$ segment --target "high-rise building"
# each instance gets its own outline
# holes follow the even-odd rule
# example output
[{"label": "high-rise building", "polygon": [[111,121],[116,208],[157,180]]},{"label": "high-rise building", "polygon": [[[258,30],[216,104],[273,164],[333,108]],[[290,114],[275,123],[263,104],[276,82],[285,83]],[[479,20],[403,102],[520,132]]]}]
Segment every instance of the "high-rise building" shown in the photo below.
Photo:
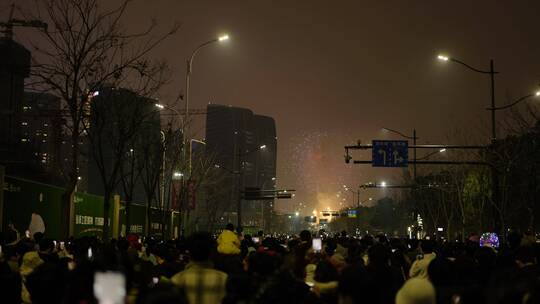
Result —
[{"label": "high-rise building", "polygon": [[[277,145],[276,129],[274,119],[268,116],[256,115],[254,116],[259,147],[265,146],[261,153],[257,153],[256,167],[257,177],[257,186],[263,190],[275,190],[276,182]],[[269,200],[261,204],[263,226],[265,230],[269,229],[273,214],[274,200]]]},{"label": "high-rise building", "polygon": [[[105,87],[95,92],[90,92],[89,117],[87,124],[88,134],[86,135],[88,162],[88,175],[87,180],[88,192],[97,195],[104,195],[103,175],[109,182],[116,169],[117,179],[124,174],[130,174],[141,175],[145,174],[143,166],[153,166],[157,165],[160,170],[161,158],[161,127],[159,110],[155,107],[155,101],[127,89],[110,87]],[[140,177],[135,183],[132,201],[136,203],[144,203],[147,197]],[[118,182],[113,194],[118,194],[125,200],[122,182]],[[123,170],[116,165],[123,166]]]},{"label": "high-rise building", "polygon": [[25,165],[34,167],[34,170],[27,170],[41,172],[42,177],[36,177],[41,180],[46,179],[50,182],[56,184],[60,184],[64,162],[65,150],[61,148],[65,145],[65,141],[63,129],[65,124],[65,117],[62,115],[60,98],[50,94],[39,92],[25,92],[22,104],[22,112],[20,126],[20,152],[24,159]]},{"label": "high-rise building", "polygon": [[9,173],[12,164],[19,164],[23,161],[17,151],[21,142],[21,124],[22,106],[24,91],[24,80],[29,76],[30,66],[30,52],[23,46],[8,38],[0,38],[0,162],[6,165],[7,172]]},{"label": "high-rise building", "polygon": [[61,184],[61,170],[59,165],[62,124],[60,99],[47,93],[25,92],[24,81],[29,75],[31,54],[26,48],[9,38],[0,38],[0,162],[6,166],[6,173],[12,175],[55,184]]},{"label": "high-rise building", "polygon": [[[255,115],[249,109],[227,106],[210,104],[207,108],[206,133],[207,150],[216,161],[216,167],[220,168],[227,175],[220,186],[224,189],[231,189],[215,204],[222,204],[224,213],[222,217],[223,222],[237,222],[237,207],[241,197],[240,192],[247,187],[255,187],[267,190],[275,190],[277,143],[275,123],[271,117]],[[251,201],[241,200],[242,225],[266,229],[269,225],[273,208],[273,200],[263,201]]]}]

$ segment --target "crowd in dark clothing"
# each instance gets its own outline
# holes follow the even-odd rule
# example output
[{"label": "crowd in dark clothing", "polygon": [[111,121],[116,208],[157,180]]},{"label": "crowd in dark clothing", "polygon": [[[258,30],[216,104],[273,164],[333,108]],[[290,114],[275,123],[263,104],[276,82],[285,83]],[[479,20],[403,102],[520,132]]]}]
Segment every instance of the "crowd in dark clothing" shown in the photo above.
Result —
[{"label": "crowd in dark clothing", "polygon": [[483,247],[473,240],[461,242],[389,238],[382,236],[351,237],[344,233],[322,236],[322,249],[314,248],[312,232],[303,231],[297,236],[259,234],[255,237],[235,233],[230,224],[219,236],[199,231],[185,239],[161,241],[151,238],[141,239],[134,235],[106,242],[92,237],[86,237],[56,242],[41,234],[9,244],[3,244],[0,259],[0,303],[221,303],[314,303],[329,304],[370,303],[424,304],[433,303],[540,303],[540,245],[534,238],[523,237],[518,233],[509,234],[507,240],[499,248]]}]

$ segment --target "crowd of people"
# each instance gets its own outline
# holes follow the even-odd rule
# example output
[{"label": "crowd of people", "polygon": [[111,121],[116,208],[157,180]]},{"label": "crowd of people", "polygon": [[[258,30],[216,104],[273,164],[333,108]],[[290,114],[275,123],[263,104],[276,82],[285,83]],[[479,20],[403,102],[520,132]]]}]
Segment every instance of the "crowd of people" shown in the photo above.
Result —
[{"label": "crowd of people", "polygon": [[184,239],[161,241],[150,238],[142,240],[135,235],[103,242],[96,238],[86,237],[56,242],[41,233],[12,243],[2,242],[0,261],[0,303],[187,303],[191,304],[208,303],[319,303],[323,304],[376,303],[416,304],[447,303],[540,303],[540,269],[537,263],[540,257],[539,243],[516,232],[510,233],[498,248],[482,246],[472,238],[466,242],[389,238],[382,236],[349,237],[346,232],[321,237],[321,247],[317,245],[319,237],[306,230],[291,236],[269,236],[260,231],[255,237],[237,232],[230,223],[219,235],[197,232]]}]

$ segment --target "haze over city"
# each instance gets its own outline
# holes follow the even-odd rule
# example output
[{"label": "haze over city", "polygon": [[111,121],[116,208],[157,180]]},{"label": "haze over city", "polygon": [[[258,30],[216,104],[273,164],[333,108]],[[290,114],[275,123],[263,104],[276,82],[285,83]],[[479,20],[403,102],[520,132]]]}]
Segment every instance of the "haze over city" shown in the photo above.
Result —
[{"label": "haze over city", "polygon": [[[343,146],[358,142],[370,143],[372,139],[401,139],[390,133],[380,131],[384,126],[411,135],[415,127],[420,143],[445,144],[464,143],[461,137],[467,137],[469,142],[485,143],[489,142],[489,79],[458,66],[437,61],[437,54],[444,53],[481,68],[489,69],[489,59],[495,59],[497,103],[501,105],[539,88],[540,43],[536,37],[536,14],[540,9],[540,3],[533,1],[501,1],[405,2],[311,1],[282,1],[186,2],[159,0],[152,3],[134,2],[126,26],[140,26],[154,17],[163,28],[177,20],[182,24],[179,32],[156,50],[156,54],[169,60],[172,68],[172,78],[162,99],[170,102],[184,86],[185,60],[192,48],[202,41],[226,32],[232,37],[227,44],[206,49],[198,55],[194,67],[191,95],[193,107],[202,108],[209,102],[249,108],[255,112],[275,118],[278,138],[278,186],[297,190],[295,200],[277,202],[278,209],[292,212],[301,201],[313,208],[339,208],[339,200],[332,200],[344,184],[354,188],[366,182],[400,183],[401,171],[391,169],[373,170],[370,166],[345,164]],[[371,196],[395,195],[390,191],[366,191],[363,200]],[[349,205],[354,204],[349,193]]]}]

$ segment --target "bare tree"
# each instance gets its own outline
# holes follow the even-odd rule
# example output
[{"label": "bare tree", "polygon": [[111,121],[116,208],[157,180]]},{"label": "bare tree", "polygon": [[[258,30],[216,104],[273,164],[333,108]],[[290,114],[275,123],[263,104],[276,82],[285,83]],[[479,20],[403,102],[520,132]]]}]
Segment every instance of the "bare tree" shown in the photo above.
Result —
[{"label": "bare tree", "polygon": [[160,137],[151,135],[160,132],[160,126],[150,125],[145,125],[141,135],[136,142],[134,150],[135,150],[135,154],[137,170],[140,171],[140,178],[146,198],[145,232],[148,236],[151,228],[152,210],[152,205],[158,201],[157,197],[159,194],[157,191],[162,171],[163,153],[165,148]]},{"label": "bare tree", "polygon": [[[83,127],[87,138],[90,144],[91,163],[97,170],[101,179],[102,189],[104,196],[104,219],[103,230],[104,238],[108,238],[110,200],[121,178],[121,171],[126,161],[126,154],[131,152],[133,139],[143,131],[142,126],[147,122],[159,126],[160,122],[159,117],[152,103],[146,98],[126,89],[110,88],[102,88],[98,95],[92,99],[92,107],[90,119],[84,120]],[[158,132],[149,135],[158,136]]]},{"label": "bare tree", "polygon": [[222,169],[216,167],[216,155],[207,151],[201,151],[201,153],[195,153],[192,158],[192,176],[195,192],[203,197],[197,200],[201,206],[197,206],[194,217],[190,222],[190,227],[198,227],[202,219],[206,219],[205,228],[209,231],[213,231],[218,221],[223,215],[226,210],[230,209],[230,205],[217,201],[230,191],[222,187],[223,183],[226,178],[226,172]]},{"label": "bare tree", "polygon": [[[156,70],[161,68],[151,64],[146,58],[153,49],[178,29],[177,25],[173,26],[169,32],[155,35],[156,25],[153,21],[143,32],[128,33],[121,27],[121,21],[132,0],[122,0],[119,6],[110,10],[103,10],[96,0],[36,0],[35,10],[27,13],[36,19],[45,20],[49,25],[49,29],[42,31],[39,39],[30,42],[33,49],[32,85],[41,90],[51,92],[62,99],[69,121],[67,125],[72,149],[70,154],[71,162],[67,175],[68,181],[63,195],[62,210],[63,223],[69,223],[71,201],[78,182],[81,150],[80,145],[84,135],[83,125],[90,108],[90,93],[97,91],[103,86],[132,87],[126,83],[138,84],[140,78],[153,78]],[[63,235],[68,236],[69,231],[64,231]]]}]

